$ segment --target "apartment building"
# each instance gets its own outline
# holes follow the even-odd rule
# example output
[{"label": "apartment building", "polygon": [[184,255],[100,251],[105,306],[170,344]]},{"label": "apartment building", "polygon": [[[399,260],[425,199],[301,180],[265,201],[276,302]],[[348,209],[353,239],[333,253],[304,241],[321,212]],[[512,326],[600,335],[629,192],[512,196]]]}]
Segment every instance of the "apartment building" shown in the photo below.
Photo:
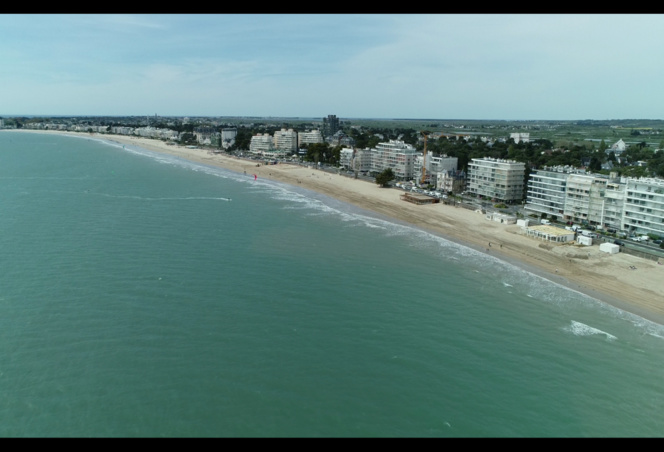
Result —
[{"label": "apartment building", "polygon": [[402,141],[398,140],[389,140],[389,142],[378,143],[375,149],[371,149],[371,166],[369,171],[372,175],[376,175],[390,167],[394,173],[396,180],[411,180],[414,176],[414,170],[415,158],[420,155],[413,146]]},{"label": "apartment building", "polygon": [[528,182],[527,197],[525,209],[541,214],[552,215],[556,216],[562,219],[564,212],[566,187],[568,175],[573,170],[569,167],[553,167],[532,172]]},{"label": "apartment building", "polygon": [[302,132],[298,133],[298,147],[300,147],[304,144],[317,143],[322,143],[324,142],[322,134],[320,130],[315,130]]},{"label": "apartment building", "polygon": [[365,173],[371,171],[372,161],[372,150],[368,148],[363,149],[355,149],[354,154],[350,168],[354,171],[361,173]]},{"label": "apartment building", "polygon": [[510,136],[514,141],[517,144],[521,142],[527,143],[530,142],[530,134],[528,133],[518,132],[520,133],[511,133]]},{"label": "apartment building", "polygon": [[604,209],[604,197],[608,180],[607,176],[588,174],[569,174],[567,181],[565,196],[565,205],[563,211],[565,220],[572,221],[576,223],[587,223],[591,225],[602,226]]},{"label": "apartment building", "polygon": [[664,237],[664,180],[653,178],[621,178],[614,172],[609,175],[591,174],[569,168],[557,167],[534,171],[530,176],[526,209],[540,213],[559,216],[563,220],[576,223],[592,225],[605,229],[619,230],[638,235],[656,234]]},{"label": "apartment building", "polygon": [[274,146],[275,149],[287,153],[295,153],[298,148],[298,134],[292,129],[286,129],[282,128],[280,131],[276,131],[273,136]]},{"label": "apartment building", "polygon": [[622,227],[623,230],[632,233],[645,235],[649,233],[664,236],[664,180],[651,178],[627,178],[625,182],[625,192]]},{"label": "apartment building", "polygon": [[354,154],[354,150],[351,148],[342,148],[340,151],[340,158],[339,163],[340,167],[346,169],[350,169],[352,166]]},{"label": "apartment building", "polygon": [[471,161],[468,166],[468,186],[467,191],[476,195],[493,199],[505,202],[517,202],[523,200],[524,192],[525,163],[508,160],[490,158],[476,158]]},{"label": "apartment building", "polygon": [[624,205],[626,193],[625,188],[625,184],[621,184],[617,178],[616,173],[611,173],[606,188],[604,199],[604,211],[602,223],[602,227],[606,229],[623,230],[623,221]]},{"label": "apartment building", "polygon": [[334,135],[340,128],[340,124],[339,120],[336,115],[328,115],[327,118],[323,118],[323,132],[326,137]]},{"label": "apartment building", "polygon": [[275,150],[274,145],[273,138],[267,133],[263,134],[259,133],[251,137],[249,149],[249,153],[260,155],[271,152]]}]

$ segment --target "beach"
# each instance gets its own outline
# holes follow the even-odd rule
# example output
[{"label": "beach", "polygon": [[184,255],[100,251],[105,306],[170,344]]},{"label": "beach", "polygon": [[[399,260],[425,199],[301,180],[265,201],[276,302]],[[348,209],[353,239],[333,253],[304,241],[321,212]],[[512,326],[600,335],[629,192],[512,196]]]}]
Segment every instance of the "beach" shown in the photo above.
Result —
[{"label": "beach", "polygon": [[220,167],[253,177],[278,181],[314,191],[413,226],[496,257],[545,278],[657,323],[664,324],[664,286],[661,282],[664,266],[654,261],[622,253],[612,254],[601,252],[597,244],[589,247],[570,244],[554,244],[526,236],[520,226],[502,224],[485,219],[484,214],[442,203],[418,205],[403,201],[400,197],[403,191],[393,188],[382,188],[374,183],[293,164],[257,165],[256,161],[237,158],[222,154],[213,154],[207,149],[170,145],[158,140],[117,135],[88,134],[54,131],[42,131],[24,130],[29,133],[54,133],[105,140],[127,145],[137,146],[151,151],[173,155],[194,162]]}]

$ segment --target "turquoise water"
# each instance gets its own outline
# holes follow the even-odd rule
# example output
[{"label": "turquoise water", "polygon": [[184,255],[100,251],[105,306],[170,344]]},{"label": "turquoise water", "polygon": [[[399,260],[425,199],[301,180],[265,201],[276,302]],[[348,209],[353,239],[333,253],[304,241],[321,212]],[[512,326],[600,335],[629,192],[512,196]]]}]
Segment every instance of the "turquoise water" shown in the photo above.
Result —
[{"label": "turquoise water", "polygon": [[3,131],[0,135],[0,437],[155,437],[552,437],[663,436],[664,427],[664,328],[473,250],[304,190],[141,150],[84,138]]}]

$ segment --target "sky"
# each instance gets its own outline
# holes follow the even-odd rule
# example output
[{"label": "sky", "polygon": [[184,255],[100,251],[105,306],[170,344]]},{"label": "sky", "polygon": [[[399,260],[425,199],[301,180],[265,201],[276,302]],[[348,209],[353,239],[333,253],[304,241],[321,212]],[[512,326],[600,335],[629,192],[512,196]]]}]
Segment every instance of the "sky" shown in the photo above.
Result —
[{"label": "sky", "polygon": [[61,14],[0,14],[0,116],[23,115],[58,116],[238,116],[320,118],[333,114],[341,118],[476,119],[499,120],[661,119],[664,90],[664,15],[650,14],[338,14]]}]

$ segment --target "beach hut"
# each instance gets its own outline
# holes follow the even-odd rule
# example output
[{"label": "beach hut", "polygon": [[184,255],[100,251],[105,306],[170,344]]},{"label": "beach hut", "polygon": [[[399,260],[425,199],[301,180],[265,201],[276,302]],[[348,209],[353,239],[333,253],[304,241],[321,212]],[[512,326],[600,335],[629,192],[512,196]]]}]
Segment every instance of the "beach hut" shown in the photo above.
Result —
[{"label": "beach hut", "polygon": [[617,254],[620,250],[620,246],[615,244],[609,243],[601,243],[599,247],[600,251],[605,252],[612,254]]},{"label": "beach hut", "polygon": [[580,234],[577,238],[577,242],[579,245],[590,246],[591,246],[593,241],[592,237],[585,236],[581,235]]},{"label": "beach hut", "polygon": [[485,218],[488,220],[495,221],[504,224],[514,224],[518,221],[515,215],[511,215],[498,212],[491,212],[486,214]]}]

